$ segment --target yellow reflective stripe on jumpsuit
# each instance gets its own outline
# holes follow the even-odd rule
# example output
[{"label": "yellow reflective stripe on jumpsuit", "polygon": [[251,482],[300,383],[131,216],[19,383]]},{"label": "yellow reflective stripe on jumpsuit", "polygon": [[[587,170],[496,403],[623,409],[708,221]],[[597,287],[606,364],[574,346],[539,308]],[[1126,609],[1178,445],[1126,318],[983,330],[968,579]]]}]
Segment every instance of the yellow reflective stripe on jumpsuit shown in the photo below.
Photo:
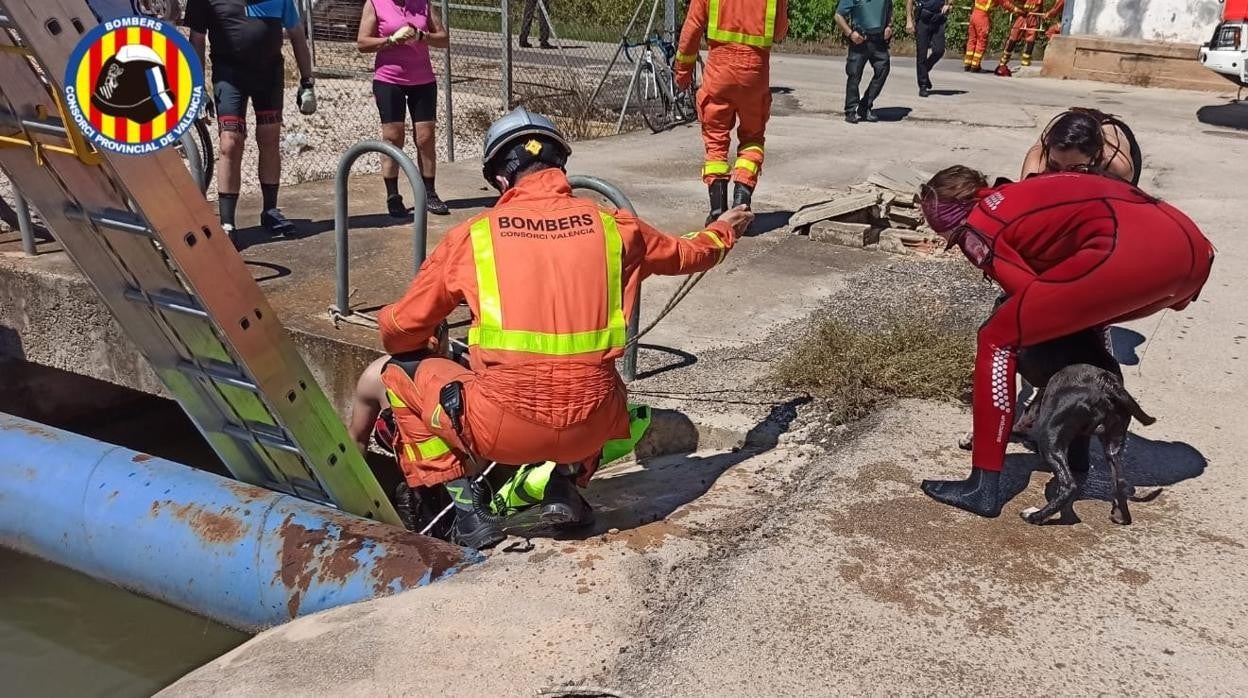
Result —
[{"label": "yellow reflective stripe on jumpsuit", "polygon": [[707,33],[707,39],[714,41],[741,44],[763,48],[770,48],[773,44],[775,24],[777,9],[777,0],[768,0],[766,8],[765,28],[762,36],[722,30],[719,25],[720,7],[720,0],[709,0],[709,17]]},{"label": "yellow reflective stripe on jumpsuit", "polygon": [[615,219],[608,214],[600,212],[604,232],[606,260],[606,275],[609,315],[606,328],[578,333],[551,333],[504,329],[490,218],[481,218],[470,227],[470,237],[474,252],[480,312],[477,326],[469,330],[469,344],[485,349],[522,352],[554,356],[566,356],[622,348],[627,345],[627,325],[623,308],[623,253],[622,240]]}]

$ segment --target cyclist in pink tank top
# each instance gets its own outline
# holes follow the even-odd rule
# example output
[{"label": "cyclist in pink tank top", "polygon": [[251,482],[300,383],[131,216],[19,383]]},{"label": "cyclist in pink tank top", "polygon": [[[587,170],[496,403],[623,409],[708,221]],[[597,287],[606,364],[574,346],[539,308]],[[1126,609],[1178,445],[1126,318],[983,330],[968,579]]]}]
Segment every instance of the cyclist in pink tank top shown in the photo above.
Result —
[{"label": "cyclist in pink tank top", "polygon": [[[436,193],[435,178],[437,161],[436,130],[437,86],[428,48],[449,46],[449,33],[429,0],[365,0],[357,37],[357,48],[362,53],[375,55],[373,90],[379,112],[383,139],[399,147],[404,147],[407,116],[411,118],[413,135],[418,151],[418,162],[427,193],[426,207],[431,214],[446,215],[450,210]],[[388,158],[382,158],[382,173],[387,193],[387,207],[391,215],[398,218],[410,218],[412,213],[398,192],[398,164]]]}]

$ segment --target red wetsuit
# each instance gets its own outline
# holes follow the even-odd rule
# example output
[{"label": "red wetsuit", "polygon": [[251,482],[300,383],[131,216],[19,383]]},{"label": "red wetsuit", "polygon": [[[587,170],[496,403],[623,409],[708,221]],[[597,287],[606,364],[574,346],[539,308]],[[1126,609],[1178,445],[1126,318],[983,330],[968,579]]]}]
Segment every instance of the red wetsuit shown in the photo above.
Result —
[{"label": "red wetsuit", "polygon": [[[1122,181],[1105,176],[1076,173],[1046,174],[980,192],[980,201],[968,219],[968,238],[980,237],[988,252],[985,259],[971,260],[1002,287],[1008,298],[979,330],[973,393],[974,425],[973,466],[989,471],[1001,471],[1014,414],[1016,350],[1095,327],[1141,318],[1167,308],[1181,310],[1194,300],[1209,276],[1215,249],[1189,218],[1175,208]],[[963,248],[973,252],[977,247],[972,238]]]}]

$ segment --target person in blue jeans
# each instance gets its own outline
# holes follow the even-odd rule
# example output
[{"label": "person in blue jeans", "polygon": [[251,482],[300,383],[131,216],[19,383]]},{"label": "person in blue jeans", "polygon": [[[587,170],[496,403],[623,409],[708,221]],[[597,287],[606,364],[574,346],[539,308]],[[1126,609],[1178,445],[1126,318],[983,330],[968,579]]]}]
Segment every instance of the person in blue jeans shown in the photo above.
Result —
[{"label": "person in blue jeans", "polygon": [[[846,61],[847,82],[845,104],[845,121],[855,125],[861,121],[876,122],[880,120],[873,112],[874,102],[882,91],[891,68],[889,48],[893,34],[892,23],[892,0],[839,0],[835,21],[849,41],[848,54]],[[873,70],[873,77],[865,93],[860,95],[859,87],[865,67],[869,61]]]}]

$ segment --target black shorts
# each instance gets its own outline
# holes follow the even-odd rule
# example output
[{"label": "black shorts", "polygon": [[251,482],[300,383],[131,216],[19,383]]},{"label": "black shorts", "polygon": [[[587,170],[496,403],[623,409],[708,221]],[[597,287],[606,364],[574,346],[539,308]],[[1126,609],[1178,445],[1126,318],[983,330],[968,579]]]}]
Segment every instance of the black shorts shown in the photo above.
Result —
[{"label": "black shorts", "polygon": [[422,85],[408,86],[391,84],[374,80],[373,90],[380,116],[381,123],[401,123],[405,121],[405,111],[409,115],[413,123],[436,121],[437,97],[437,82]]},{"label": "black shorts", "polygon": [[213,62],[212,70],[213,88],[218,120],[221,130],[245,131],[246,113],[249,100],[255,112],[257,125],[281,124],[284,99],[284,62],[279,58],[265,66],[254,66],[243,69],[227,64]]}]

